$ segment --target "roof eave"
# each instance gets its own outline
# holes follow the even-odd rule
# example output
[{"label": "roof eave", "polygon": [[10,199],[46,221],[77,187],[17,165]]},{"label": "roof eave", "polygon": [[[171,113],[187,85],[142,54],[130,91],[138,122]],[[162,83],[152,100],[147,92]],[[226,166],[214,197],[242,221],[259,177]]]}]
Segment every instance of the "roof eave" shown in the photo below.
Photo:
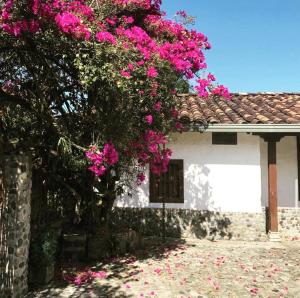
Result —
[{"label": "roof eave", "polygon": [[266,133],[300,133],[300,124],[208,124],[207,126],[200,124],[189,124],[190,131],[211,132],[242,132],[257,133],[261,132]]}]

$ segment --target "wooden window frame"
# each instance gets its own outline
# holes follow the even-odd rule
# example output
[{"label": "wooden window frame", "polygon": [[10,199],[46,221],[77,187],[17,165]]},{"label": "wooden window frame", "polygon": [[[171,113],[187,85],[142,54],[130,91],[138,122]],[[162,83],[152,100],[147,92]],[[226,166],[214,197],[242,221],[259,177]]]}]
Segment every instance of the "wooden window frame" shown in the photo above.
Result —
[{"label": "wooden window frame", "polygon": [[[149,188],[150,194],[149,198],[151,203],[168,203],[183,204],[184,202],[184,163],[182,159],[171,159],[169,165],[169,171],[160,175],[155,175],[150,172],[150,184]],[[170,187],[175,184],[170,183],[170,179],[174,179],[175,173],[171,177],[170,168],[173,165],[177,165],[179,169],[177,173],[178,178],[179,190],[178,189],[179,194],[178,197],[170,197]],[[157,189],[158,182],[160,187],[164,187],[163,188],[164,195],[160,196],[159,193],[159,188]],[[160,178],[161,179],[165,179],[165,181],[161,182]]]},{"label": "wooden window frame", "polygon": [[233,132],[224,132],[226,133],[213,132],[212,135],[212,145],[237,145],[237,133]]}]

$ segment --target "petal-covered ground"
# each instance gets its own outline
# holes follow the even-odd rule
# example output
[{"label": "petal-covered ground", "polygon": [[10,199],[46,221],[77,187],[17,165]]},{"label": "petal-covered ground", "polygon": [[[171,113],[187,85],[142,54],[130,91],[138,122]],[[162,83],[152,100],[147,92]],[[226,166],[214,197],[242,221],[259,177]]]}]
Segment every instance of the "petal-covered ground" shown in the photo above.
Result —
[{"label": "petal-covered ground", "polygon": [[134,255],[124,258],[114,259],[104,263],[98,263],[83,272],[83,276],[89,272],[91,278],[83,278],[82,283],[80,277],[68,279],[68,273],[64,276],[72,283],[61,285],[55,285],[35,293],[31,293],[28,297],[70,297],[74,298],[97,297],[143,297],[182,298],[219,297],[224,298],[235,297],[239,298],[246,297],[287,297],[300,298],[300,241],[288,241],[280,243],[221,241],[214,242],[195,240],[187,240],[183,242],[176,242],[165,245],[149,245],[144,251],[139,251]]}]

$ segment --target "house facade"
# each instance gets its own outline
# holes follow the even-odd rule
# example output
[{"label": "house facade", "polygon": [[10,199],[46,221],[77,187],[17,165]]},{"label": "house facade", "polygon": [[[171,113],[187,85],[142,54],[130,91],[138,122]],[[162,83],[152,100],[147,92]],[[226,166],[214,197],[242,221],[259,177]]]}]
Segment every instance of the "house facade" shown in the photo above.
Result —
[{"label": "house facade", "polygon": [[147,173],[145,182],[133,192],[132,196],[125,195],[117,199],[114,211],[118,219],[127,220],[129,226],[149,235],[156,235],[164,233],[168,236],[193,237],[199,238],[253,240],[278,240],[285,237],[300,236],[299,166],[300,152],[300,94],[286,94],[257,93],[255,94],[234,94],[231,101],[216,98],[200,99],[193,95],[183,95],[178,97],[181,102],[180,118],[186,127],[186,132],[173,134],[169,146],[173,152],[168,173],[157,177]]}]

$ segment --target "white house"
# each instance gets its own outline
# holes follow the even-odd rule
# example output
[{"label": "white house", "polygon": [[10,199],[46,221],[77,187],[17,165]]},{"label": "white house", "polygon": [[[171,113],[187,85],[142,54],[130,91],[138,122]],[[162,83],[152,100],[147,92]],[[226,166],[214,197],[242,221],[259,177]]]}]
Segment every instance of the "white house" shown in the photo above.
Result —
[{"label": "white house", "polygon": [[167,209],[164,222],[166,234],[172,236],[187,236],[241,239],[266,239],[267,232],[273,240],[286,236],[290,237],[300,235],[300,203],[299,199],[300,145],[300,94],[280,93],[282,94],[269,93],[241,94],[234,94],[231,101],[218,98],[200,99],[193,95],[180,95],[181,109],[180,113],[181,121],[186,124],[187,131],[180,134],[174,132],[170,146],[173,151],[169,172],[158,179],[148,173],[145,183],[135,191],[132,197],[127,196],[119,197],[115,204],[115,212],[124,220],[121,215],[130,214],[128,225],[141,230],[144,234],[154,234],[161,233],[162,226],[161,219],[163,203]]}]

